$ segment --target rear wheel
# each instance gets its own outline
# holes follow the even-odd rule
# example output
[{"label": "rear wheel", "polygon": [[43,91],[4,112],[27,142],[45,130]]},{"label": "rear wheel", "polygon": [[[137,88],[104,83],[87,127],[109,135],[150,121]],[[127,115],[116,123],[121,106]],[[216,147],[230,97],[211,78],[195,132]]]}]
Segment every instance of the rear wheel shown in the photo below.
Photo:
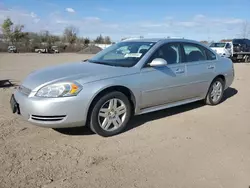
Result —
[{"label": "rear wheel", "polygon": [[128,99],[123,93],[114,91],[114,92],[109,93],[104,95],[98,99],[96,103],[94,105],[90,115],[90,127],[92,131],[99,135],[106,137],[115,135],[121,133],[125,128],[130,118],[131,114],[131,105]]},{"label": "rear wheel", "polygon": [[249,63],[250,61],[250,56],[247,55],[245,58],[245,63]]},{"label": "rear wheel", "polygon": [[216,78],[212,83],[210,86],[208,93],[205,100],[206,104],[211,105],[216,105],[220,103],[223,97],[225,84],[223,80],[220,78]]}]

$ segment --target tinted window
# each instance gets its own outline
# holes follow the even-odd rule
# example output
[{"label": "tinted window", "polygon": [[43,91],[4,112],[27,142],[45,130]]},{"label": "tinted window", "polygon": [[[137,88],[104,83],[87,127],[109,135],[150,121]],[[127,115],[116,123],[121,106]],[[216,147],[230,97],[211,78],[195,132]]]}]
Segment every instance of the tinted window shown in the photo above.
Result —
[{"label": "tinted window", "polygon": [[205,52],[206,53],[204,48],[195,44],[183,44],[184,51],[186,58],[186,62],[191,62],[202,61],[206,60],[206,56]]},{"label": "tinted window", "polygon": [[150,57],[149,63],[153,61],[153,59],[158,58],[162,58],[166,60],[168,64],[173,64],[180,63],[181,61],[181,56],[180,44],[178,43],[167,43],[169,44],[165,44],[155,51],[151,58]]},{"label": "tinted window", "polygon": [[235,44],[245,44],[244,40],[240,39],[234,39],[233,42]]}]

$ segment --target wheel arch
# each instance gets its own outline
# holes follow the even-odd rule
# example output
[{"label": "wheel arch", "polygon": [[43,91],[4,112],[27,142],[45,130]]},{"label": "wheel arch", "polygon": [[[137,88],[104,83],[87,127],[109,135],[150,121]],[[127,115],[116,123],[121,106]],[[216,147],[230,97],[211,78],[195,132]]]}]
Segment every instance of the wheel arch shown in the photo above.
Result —
[{"label": "wheel arch", "polygon": [[223,80],[224,81],[224,85],[226,85],[226,79],[224,75],[222,74],[217,75],[213,80],[212,79],[211,85],[215,79],[219,78]]},{"label": "wheel arch", "polygon": [[207,90],[206,95],[206,97],[208,93],[211,86],[215,79],[220,78],[224,81],[224,87],[226,84],[226,79],[224,75],[222,74],[220,74],[216,76],[211,82]]},{"label": "wheel arch", "polygon": [[120,85],[112,85],[114,86],[109,86],[105,88],[100,89],[94,96],[91,101],[87,111],[87,121],[89,121],[90,114],[95,104],[100,97],[110,92],[114,91],[118,91],[122,93],[127,97],[130,102],[131,106],[131,111],[133,115],[135,113],[136,103],[136,99],[134,94],[128,87]]}]

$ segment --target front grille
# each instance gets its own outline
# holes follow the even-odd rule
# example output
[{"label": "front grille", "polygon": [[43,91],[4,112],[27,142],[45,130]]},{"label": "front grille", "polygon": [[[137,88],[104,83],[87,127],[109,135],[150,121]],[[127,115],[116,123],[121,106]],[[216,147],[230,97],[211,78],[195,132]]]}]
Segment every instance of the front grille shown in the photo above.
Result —
[{"label": "front grille", "polygon": [[21,85],[21,86],[18,87],[18,91],[22,93],[23,93],[23,94],[28,96],[31,92],[31,90]]},{"label": "front grille", "polygon": [[37,121],[59,121],[63,120],[66,116],[67,115],[63,115],[51,116],[43,116],[35,115],[31,115],[31,119]]}]

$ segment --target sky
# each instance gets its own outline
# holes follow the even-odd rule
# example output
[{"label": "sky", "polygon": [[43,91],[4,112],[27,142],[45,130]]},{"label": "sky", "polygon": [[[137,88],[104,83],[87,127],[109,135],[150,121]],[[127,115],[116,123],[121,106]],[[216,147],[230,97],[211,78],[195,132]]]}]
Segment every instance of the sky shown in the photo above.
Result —
[{"label": "sky", "polygon": [[47,30],[54,34],[62,34],[65,27],[72,26],[78,28],[78,35],[92,39],[101,34],[110,36],[114,41],[118,41],[125,37],[135,37],[144,36],[144,38],[175,37],[182,37],[195,40],[216,40],[240,37],[242,36],[243,28],[250,19],[250,0],[0,0],[0,24],[9,16],[15,24],[24,24],[26,31],[38,32],[42,30]]}]

